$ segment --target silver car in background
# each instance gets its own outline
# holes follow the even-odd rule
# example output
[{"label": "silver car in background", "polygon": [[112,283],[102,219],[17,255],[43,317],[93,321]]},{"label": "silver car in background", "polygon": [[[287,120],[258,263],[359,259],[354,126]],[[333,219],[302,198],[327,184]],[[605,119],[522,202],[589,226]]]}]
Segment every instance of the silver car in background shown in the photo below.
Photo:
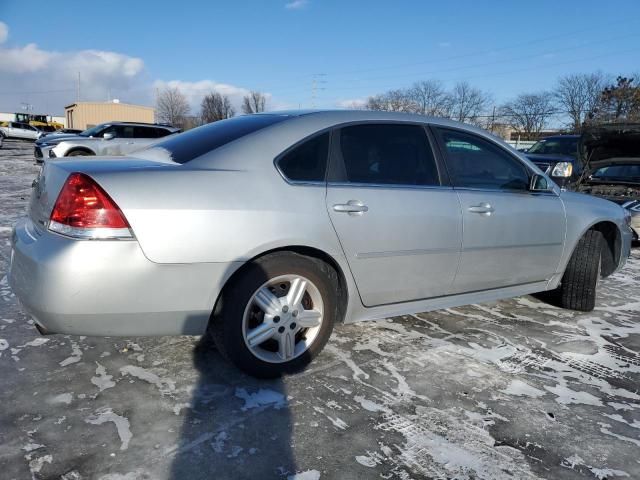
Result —
[{"label": "silver car in background", "polygon": [[335,323],[383,318],[545,291],[556,291],[563,307],[587,311],[594,308],[597,281],[623,267],[630,250],[629,218],[621,207],[611,202],[562,190],[525,157],[484,131],[448,120],[385,112],[347,111],[260,113],[216,122],[164,140],[128,158],[47,161],[34,185],[28,216],[18,222],[13,233],[9,283],[42,332],[84,335],[142,335],[211,334],[222,355],[253,376],[270,377],[302,369],[325,346]]},{"label": "silver car in background", "polygon": [[0,137],[27,140],[36,140],[44,133],[36,128],[26,123],[16,122],[5,122],[5,124],[0,126]]},{"label": "silver car in background", "polygon": [[42,162],[46,159],[73,156],[105,156],[126,155],[138,149],[143,148],[163,137],[180,132],[180,129],[165,125],[128,122],[111,122],[95,126],[78,134],[53,134],[49,136],[44,136],[35,143],[34,155],[37,162]]}]

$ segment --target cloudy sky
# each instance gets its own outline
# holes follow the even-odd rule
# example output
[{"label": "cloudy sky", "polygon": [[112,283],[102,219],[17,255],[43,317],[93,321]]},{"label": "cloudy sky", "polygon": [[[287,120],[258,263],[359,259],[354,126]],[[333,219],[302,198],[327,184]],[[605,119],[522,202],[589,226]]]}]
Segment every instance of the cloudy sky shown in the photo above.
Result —
[{"label": "cloudy sky", "polygon": [[64,105],[76,101],[79,73],[81,100],[106,100],[117,97],[120,101],[153,105],[156,92],[166,86],[178,86],[187,96],[195,114],[202,97],[211,90],[227,94],[238,107],[243,95],[252,89],[268,93],[270,109],[350,106],[386,89],[406,87],[417,80],[436,78],[448,86],[462,79],[491,92],[498,103],[524,91],[536,91],[551,88],[559,74],[600,70],[613,75],[640,71],[640,38],[635,21],[640,17],[640,4],[637,0],[617,1],[615,10],[603,8],[603,2],[541,0],[535,3],[458,1],[454,2],[388,1],[282,0],[176,2],[172,1],[89,3],[60,2],[46,8],[19,0],[0,0],[0,111],[13,113],[29,103],[36,113],[61,114]]}]

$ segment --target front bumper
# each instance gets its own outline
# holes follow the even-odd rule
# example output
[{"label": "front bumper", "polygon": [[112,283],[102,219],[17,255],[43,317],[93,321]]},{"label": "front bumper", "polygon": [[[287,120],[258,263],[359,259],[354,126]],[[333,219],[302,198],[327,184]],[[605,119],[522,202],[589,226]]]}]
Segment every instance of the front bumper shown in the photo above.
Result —
[{"label": "front bumper", "polygon": [[48,333],[109,336],[175,335],[179,334],[198,335],[204,333],[216,299],[226,280],[241,264],[240,262],[222,263],[160,264],[147,259],[136,241],[99,241],[75,240],[44,230],[27,218],[19,221],[13,231],[9,282],[18,299],[40,327]]}]

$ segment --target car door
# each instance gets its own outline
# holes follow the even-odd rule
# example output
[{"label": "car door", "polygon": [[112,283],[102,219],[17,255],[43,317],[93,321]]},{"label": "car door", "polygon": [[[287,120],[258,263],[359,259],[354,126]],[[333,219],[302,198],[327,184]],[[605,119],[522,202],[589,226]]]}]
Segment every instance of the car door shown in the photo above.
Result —
[{"label": "car door", "polygon": [[12,122],[11,124],[10,122],[10,136],[14,138],[23,139],[25,138],[25,134],[23,126],[21,123]]},{"label": "car door", "polygon": [[103,139],[100,143],[98,147],[97,155],[117,156],[126,154],[128,145],[133,142],[134,132],[134,127],[129,125],[112,125],[101,132],[101,135],[110,134],[114,135],[113,138]]},{"label": "car door", "polygon": [[466,131],[444,128],[435,128],[451,180],[460,200],[463,219],[463,246],[453,291],[459,293],[531,283],[549,279],[556,271],[562,252],[566,226],[564,209],[560,199],[554,192],[533,192],[529,190],[530,177],[533,173],[526,164],[502,146],[488,139]]},{"label": "car door", "polygon": [[327,211],[338,236],[364,305],[370,306],[409,301],[450,294],[458,262],[462,238],[460,204],[454,191],[447,183],[446,174],[435,158],[425,127],[419,124],[399,123],[368,123],[345,126],[333,132],[326,200]]}]

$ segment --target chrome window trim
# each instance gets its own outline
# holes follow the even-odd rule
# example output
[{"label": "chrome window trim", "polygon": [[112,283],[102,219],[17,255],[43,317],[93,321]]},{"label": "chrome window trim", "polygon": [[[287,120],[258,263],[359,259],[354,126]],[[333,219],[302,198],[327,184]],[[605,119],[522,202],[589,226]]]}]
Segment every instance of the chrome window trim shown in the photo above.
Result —
[{"label": "chrome window trim", "polygon": [[396,189],[419,190],[443,190],[450,191],[454,190],[453,187],[446,185],[422,185],[400,184],[361,183],[361,182],[333,182],[327,182],[327,186],[346,188],[385,188]]},{"label": "chrome window trim", "polygon": [[490,193],[513,194],[524,194],[536,196],[542,195],[547,196],[553,196],[558,197],[558,194],[552,190],[548,191],[530,191],[532,190],[502,189],[479,188],[473,187],[451,187],[457,191],[466,191],[483,192]]}]

